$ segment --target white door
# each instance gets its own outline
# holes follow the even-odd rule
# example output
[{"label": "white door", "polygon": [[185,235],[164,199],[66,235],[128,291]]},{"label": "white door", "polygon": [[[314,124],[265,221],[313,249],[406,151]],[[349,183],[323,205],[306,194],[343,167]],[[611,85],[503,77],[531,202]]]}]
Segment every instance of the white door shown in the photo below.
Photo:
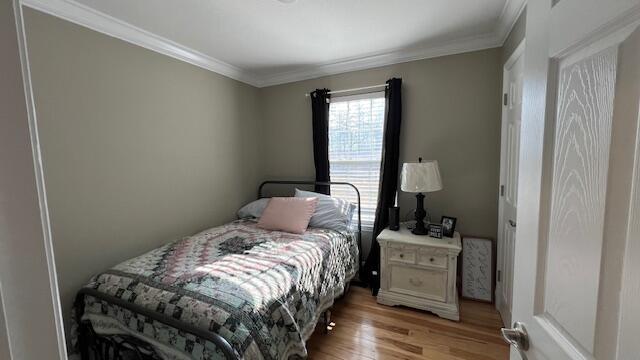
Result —
[{"label": "white door", "polygon": [[514,52],[504,66],[503,79],[503,103],[501,137],[501,152],[498,237],[497,248],[497,274],[495,294],[496,306],[506,327],[511,323],[511,317],[514,247],[516,229],[518,170],[522,99],[523,73],[523,62],[524,40]]},{"label": "white door", "polygon": [[640,360],[640,351],[631,357],[618,355],[617,348],[622,338],[618,329],[621,316],[619,304],[632,184],[638,181],[633,176],[640,90],[640,35],[636,29],[640,15],[640,2],[635,0],[546,0],[528,2],[520,154],[517,225],[515,249],[513,320],[521,323],[506,331],[505,336],[520,347],[512,346],[511,358],[566,360],[571,359]]}]

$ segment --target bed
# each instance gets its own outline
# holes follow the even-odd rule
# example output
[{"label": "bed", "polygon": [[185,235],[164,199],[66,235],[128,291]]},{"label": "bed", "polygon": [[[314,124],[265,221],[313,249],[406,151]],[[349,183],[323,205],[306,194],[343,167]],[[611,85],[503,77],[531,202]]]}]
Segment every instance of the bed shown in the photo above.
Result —
[{"label": "bed", "polygon": [[257,196],[261,199],[266,185],[342,185],[352,187],[358,197],[357,231],[345,232],[311,227],[302,235],[259,229],[255,220],[243,219],[206,230],[129,260],[93,277],[89,283],[79,291],[74,308],[75,325],[72,331],[72,341],[84,359],[294,359],[307,357],[305,343],[321,318],[328,320],[327,313],[335,299],[343,295],[357,273],[361,258],[360,198],[357,188],[350,183],[301,181],[266,181],[260,185]]}]

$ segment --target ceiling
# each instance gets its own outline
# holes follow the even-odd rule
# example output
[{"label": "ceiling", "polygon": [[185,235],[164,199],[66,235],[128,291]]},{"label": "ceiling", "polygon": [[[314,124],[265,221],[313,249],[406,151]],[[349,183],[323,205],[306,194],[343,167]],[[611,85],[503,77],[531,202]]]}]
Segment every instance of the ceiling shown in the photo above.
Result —
[{"label": "ceiling", "polygon": [[449,54],[500,46],[524,5],[524,0],[301,0],[294,1],[260,0],[43,0],[23,0],[24,4],[108,34],[164,53],[257,86],[265,86],[316,77],[324,75]]}]

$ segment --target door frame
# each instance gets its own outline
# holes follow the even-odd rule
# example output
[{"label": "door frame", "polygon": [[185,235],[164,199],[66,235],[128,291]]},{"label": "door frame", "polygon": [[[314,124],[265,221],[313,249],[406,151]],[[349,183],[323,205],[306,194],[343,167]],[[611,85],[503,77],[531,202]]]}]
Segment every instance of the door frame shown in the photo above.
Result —
[{"label": "door frame", "polygon": [[[499,208],[498,219],[498,234],[504,229],[504,220],[503,215],[504,211],[501,188],[505,182],[505,155],[504,150],[506,143],[505,134],[508,109],[501,98],[502,109],[501,118],[500,176],[499,174],[498,204]],[[497,282],[497,272],[504,265],[500,259],[502,258],[501,250],[504,250],[504,244],[502,244],[499,234],[496,242],[497,251],[496,252],[496,262],[497,266],[496,273],[496,284],[494,292],[495,306],[502,315],[502,311],[508,313],[509,319],[502,319],[504,325],[508,326],[512,317],[511,303],[508,308],[501,306],[507,304],[502,304],[498,300],[501,296],[498,295],[498,290],[502,291],[505,275],[503,270],[501,273],[501,281]],[[518,45],[503,65],[502,84],[502,96],[509,92],[508,85],[504,82],[508,71],[520,57],[524,57],[524,51],[526,47],[526,35]]]},{"label": "door frame", "polygon": [[2,288],[0,283],[0,359],[12,359],[11,353],[10,342],[8,335],[8,331],[7,326],[5,319],[6,318],[4,305],[3,304]]},{"label": "door frame", "polygon": [[633,159],[633,173],[631,183],[631,194],[629,202],[629,211],[627,224],[624,254],[622,269],[618,322],[618,335],[616,347],[616,359],[630,359],[639,354],[640,348],[637,339],[637,335],[640,330],[640,304],[637,298],[640,293],[640,258],[640,214],[640,120],[636,130],[636,144]]},{"label": "door frame", "polygon": [[[503,77],[506,70],[507,68],[511,67],[518,57],[523,56],[526,45],[526,34],[506,61],[503,66]],[[504,87],[503,85],[503,89],[504,91]],[[504,116],[504,111],[503,114]]]},{"label": "door frame", "polygon": [[57,281],[42,162],[29,64],[21,0],[11,0],[1,5],[10,21],[2,25],[4,35],[0,39],[4,54],[2,66],[7,68],[12,75],[3,78],[2,91],[5,95],[0,101],[7,112],[1,112],[7,116],[7,126],[2,125],[4,138],[0,143],[0,151],[10,155],[0,158],[0,163],[6,176],[0,177],[0,194],[10,193],[12,195],[2,198],[0,220],[7,225],[3,230],[2,249],[0,253],[0,282],[2,286],[2,309],[11,356],[17,359],[67,359],[67,353]]}]

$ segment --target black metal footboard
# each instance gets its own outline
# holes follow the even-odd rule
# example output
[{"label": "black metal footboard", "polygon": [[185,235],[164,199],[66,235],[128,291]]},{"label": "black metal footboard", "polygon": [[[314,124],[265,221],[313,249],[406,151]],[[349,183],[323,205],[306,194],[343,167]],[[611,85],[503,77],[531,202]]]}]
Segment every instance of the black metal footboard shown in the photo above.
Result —
[{"label": "black metal footboard", "polygon": [[79,323],[79,333],[81,349],[81,359],[102,360],[123,360],[127,359],[144,360],[162,360],[152,347],[148,344],[132,336],[122,335],[100,335],[95,332],[90,322],[86,320]]},{"label": "black metal footboard", "polygon": [[228,360],[238,360],[242,358],[223,337],[215,333],[202,330],[194,326],[180,321],[174,318],[155,312],[133,303],[128,302],[116,297],[88,288],[84,288],[79,291],[75,301],[76,320],[78,321],[78,339],[80,347],[81,360],[116,360],[132,358],[142,360],[160,360],[161,358],[150,344],[131,336],[122,335],[112,336],[107,336],[96,334],[89,321],[83,321],[82,316],[84,312],[84,296],[90,296],[131,311],[167,325],[194,335],[216,345]]}]

